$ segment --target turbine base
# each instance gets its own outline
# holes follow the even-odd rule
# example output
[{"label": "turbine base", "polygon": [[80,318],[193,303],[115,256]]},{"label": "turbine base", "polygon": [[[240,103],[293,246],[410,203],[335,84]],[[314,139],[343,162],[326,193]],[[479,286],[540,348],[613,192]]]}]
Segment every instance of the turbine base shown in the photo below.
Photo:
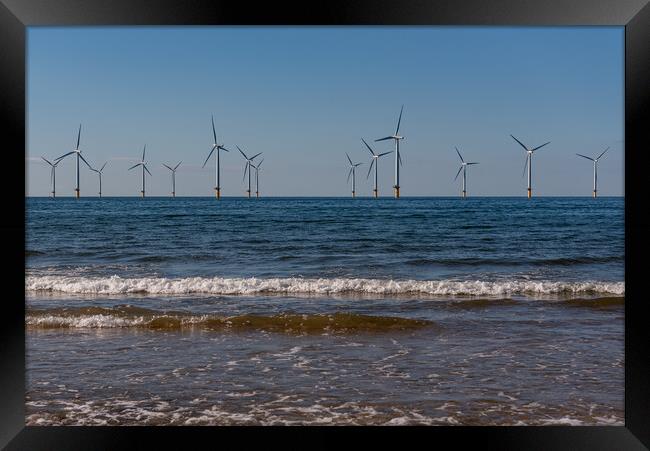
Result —
[{"label": "turbine base", "polygon": [[256,191],[256,198],[259,198],[259,192]]},{"label": "turbine base", "polygon": [[377,189],[373,189],[374,197],[377,198],[378,196],[378,191]]},{"label": "turbine base", "polygon": [[395,186],[394,188],[394,192],[395,198],[400,198],[400,188],[399,186]]},{"label": "turbine base", "polygon": [[532,190],[533,189],[529,188],[527,190],[527,196],[528,198],[532,198]]},{"label": "turbine base", "polygon": [[356,196],[356,195],[355,191],[352,191],[352,198],[355,198]]},{"label": "turbine base", "polygon": [[75,191],[75,196],[76,198],[80,198],[80,190],[78,189],[73,190]]},{"label": "turbine base", "polygon": [[464,189],[462,192],[462,198],[466,198],[466,192]]},{"label": "turbine base", "polygon": [[145,191],[143,191],[145,190],[141,191],[141,197],[144,198],[145,198]]},{"label": "turbine base", "polygon": [[220,187],[215,187],[215,197],[218,199],[220,199]]},{"label": "turbine base", "polygon": [[593,190],[593,198],[596,198],[597,196],[597,190]]}]

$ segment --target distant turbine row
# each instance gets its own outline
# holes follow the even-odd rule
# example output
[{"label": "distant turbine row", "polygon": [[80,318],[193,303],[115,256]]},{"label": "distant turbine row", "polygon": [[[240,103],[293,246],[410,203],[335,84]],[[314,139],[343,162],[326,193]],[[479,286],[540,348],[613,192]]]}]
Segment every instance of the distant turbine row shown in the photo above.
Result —
[{"label": "distant turbine row", "polygon": [[[400,143],[405,137],[399,135],[404,106],[401,106],[396,129],[394,134],[374,140],[375,142],[393,140],[395,144],[395,150],[381,153],[376,153],[370,145],[362,137],[361,140],[371,154],[371,160],[367,175],[368,179],[374,166],[375,171],[374,176],[373,195],[376,199],[379,195],[378,184],[378,165],[380,157],[395,152],[395,170],[393,190],[395,199],[400,197],[400,169],[402,162],[400,151]],[[62,160],[71,155],[76,155],[76,166],[75,177],[76,181],[75,194],[76,199],[80,197],[80,160],[84,162],[90,170],[96,172],[99,177],[99,197],[102,197],[102,173],[107,163],[103,164],[99,170],[92,167],[83,156],[80,149],[81,124],[80,123],[75,149],[51,161],[41,157],[51,168],[52,197],[56,197],[56,167]],[[224,145],[218,143],[213,115],[211,119],[214,143],[202,167],[206,165],[210,158],[215,152],[215,195],[218,200],[221,196],[220,169],[220,150],[230,152]],[[251,199],[251,172],[255,170],[256,197],[259,197],[259,172],[263,159],[258,163],[253,162],[262,152],[256,154],[249,158],[240,147],[236,146],[245,160],[244,172],[242,182],[248,177],[247,197]],[[534,152],[549,144],[548,142],[533,148],[529,148],[514,136],[510,135],[526,151],[526,160],[522,176],[527,174],[527,197],[532,198],[532,159]],[[467,166],[479,164],[478,162],[465,162],[459,150],[454,147],[461,161],[461,165],[454,179],[455,182],[462,171],[462,186],[461,195],[464,199],[467,195]],[[594,158],[579,154],[575,154],[593,162],[593,198],[597,197],[597,163],[610,147]],[[349,168],[347,183],[352,177],[352,197],[356,197],[356,168],[364,163],[354,163],[346,152]],[[131,170],[141,166],[142,174],[142,183],[141,196],[145,198],[145,172],[152,176],[145,162],[146,144],[143,149],[142,160],[128,169]],[[175,174],[182,161],[173,167],[163,163],[163,166],[171,171],[172,190],[170,195],[176,196]]]}]

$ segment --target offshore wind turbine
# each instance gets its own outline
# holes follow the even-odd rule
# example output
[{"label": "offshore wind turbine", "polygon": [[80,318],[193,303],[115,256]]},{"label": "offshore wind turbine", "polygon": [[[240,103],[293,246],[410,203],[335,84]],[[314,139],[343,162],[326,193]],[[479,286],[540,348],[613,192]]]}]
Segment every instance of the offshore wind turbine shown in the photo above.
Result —
[{"label": "offshore wind turbine", "polygon": [[608,146],[598,157],[594,158],[589,157],[578,153],[576,155],[587,159],[592,161],[593,163],[594,174],[593,183],[593,197],[596,198],[597,196],[597,164],[600,158],[606,153],[609,148]]},{"label": "offshore wind turbine", "polygon": [[363,164],[364,163],[353,163],[348,154],[346,152],[346,155],[350,165],[350,169],[348,174],[347,181],[349,184],[350,176],[352,176],[352,198],[356,197],[356,167],[357,167]]},{"label": "offshore wind turbine", "polygon": [[68,156],[76,153],[76,183],[75,194],[76,198],[80,198],[80,175],[79,160],[81,159],[88,167],[88,168],[92,169],[91,165],[89,164],[81,154],[81,152],[79,149],[80,140],[81,124],[80,124],[78,132],[77,144],[74,150],[63,155],[54,160],[57,163]]},{"label": "offshore wind turbine", "polygon": [[246,191],[248,194],[248,198],[252,197],[251,196],[251,171],[249,167],[250,166],[256,167],[252,164],[252,163],[255,158],[261,154],[263,153],[261,152],[259,153],[250,158],[248,158],[244,152],[238,147],[240,146],[236,146],[245,159],[246,161],[244,173],[243,177],[242,182],[244,181],[246,177],[246,173],[248,172],[248,190]]},{"label": "offshore wind turbine", "polygon": [[533,148],[528,148],[520,141],[512,135],[509,135],[524,148],[527,153],[526,158],[526,163],[524,169],[524,175],[526,172],[526,168],[528,168],[528,174],[527,195],[528,199],[532,197],[532,187],[531,183],[532,175],[532,157],[534,152],[539,149],[550,143],[551,142],[547,142],[537,147]]},{"label": "offshore wind turbine", "polygon": [[142,166],[142,184],[141,197],[144,198],[145,196],[145,170],[150,176],[152,175],[146,166],[145,159],[146,145],[145,143],[143,150],[142,158],[141,162],[140,162],[133,166],[128,169],[131,170],[139,166]]},{"label": "offshore wind turbine", "polygon": [[56,181],[55,174],[56,167],[60,161],[60,160],[56,161],[53,163],[49,161],[43,157],[41,157],[45,162],[51,166],[51,179],[52,189],[51,193],[53,198],[57,197],[56,196],[56,184],[55,186]]},{"label": "offshore wind turbine", "polygon": [[173,167],[173,168],[163,163],[163,165],[171,171],[172,179],[172,197],[175,197],[175,172],[182,162],[181,160],[177,165]]},{"label": "offshore wind turbine", "polygon": [[373,192],[376,199],[378,196],[378,159],[382,156],[386,155],[394,151],[390,151],[379,154],[376,154],[368,144],[362,137],[361,139],[368,149],[372,155],[372,158],[367,177],[368,178],[372,169],[374,164],[375,169],[374,186]]},{"label": "offshore wind turbine", "polygon": [[218,144],[214,122],[213,115],[212,117],[212,126],[214,142],[211,150],[202,167],[204,167],[214,151],[217,150],[216,157],[216,178],[215,195],[217,199],[220,199],[220,189],[221,191],[220,182],[220,150],[225,150],[223,151],[230,152],[222,144]]},{"label": "offshore wind turbine", "polygon": [[472,165],[479,164],[478,162],[465,162],[456,146],[455,149],[459,156],[461,161],[461,165],[458,171],[454,180],[455,181],[462,170],[463,173],[462,184],[462,198],[466,198],[466,170],[468,165]]},{"label": "offshore wind turbine", "polygon": [[380,139],[376,139],[375,142],[387,140],[392,139],[395,141],[395,184],[393,185],[395,198],[399,198],[400,196],[399,169],[402,164],[399,147],[400,140],[405,139],[404,137],[399,135],[399,129],[400,127],[403,109],[403,105],[402,105],[395,133],[393,135],[385,137]]},{"label": "offshore wind turbine", "polygon": [[256,173],[255,180],[256,178],[256,197],[259,198],[259,171],[260,167],[264,160],[263,158],[256,166],[252,165],[251,166],[255,169]]},{"label": "offshore wind turbine", "polygon": [[105,167],[107,163],[106,161],[103,166],[98,170],[97,170],[93,168],[90,169],[99,174],[99,196],[101,199],[102,195],[102,172]]}]

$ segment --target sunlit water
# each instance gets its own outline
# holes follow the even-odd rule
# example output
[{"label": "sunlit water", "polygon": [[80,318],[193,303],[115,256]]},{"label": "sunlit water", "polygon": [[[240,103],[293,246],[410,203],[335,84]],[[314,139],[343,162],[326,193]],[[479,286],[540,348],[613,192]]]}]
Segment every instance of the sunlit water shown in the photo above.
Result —
[{"label": "sunlit water", "polygon": [[260,199],[162,198],[50,199],[26,199],[27,424],[466,424],[623,424],[624,388],[624,200],[620,198],[536,198],[309,199]]}]

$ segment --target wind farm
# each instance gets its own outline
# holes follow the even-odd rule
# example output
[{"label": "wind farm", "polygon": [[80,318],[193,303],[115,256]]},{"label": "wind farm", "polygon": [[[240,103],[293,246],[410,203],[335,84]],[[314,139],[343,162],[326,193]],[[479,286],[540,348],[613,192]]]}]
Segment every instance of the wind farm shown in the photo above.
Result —
[{"label": "wind farm", "polygon": [[369,177],[373,167],[375,168],[374,181],[373,193],[375,198],[378,198],[379,194],[378,187],[378,164],[379,158],[388,154],[392,153],[392,151],[384,152],[377,155],[375,152],[365,140],[361,138],[362,141],[370,152],[372,156],[371,162],[369,168],[367,175],[367,179]]}]

